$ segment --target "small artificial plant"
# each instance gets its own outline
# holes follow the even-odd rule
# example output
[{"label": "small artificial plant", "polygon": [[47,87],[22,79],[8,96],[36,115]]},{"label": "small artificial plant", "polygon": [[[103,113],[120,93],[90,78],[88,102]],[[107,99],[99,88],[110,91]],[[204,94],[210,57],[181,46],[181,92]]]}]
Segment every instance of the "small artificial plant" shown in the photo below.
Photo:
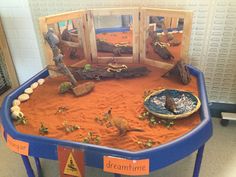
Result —
[{"label": "small artificial plant", "polygon": [[12,119],[15,121],[16,125],[23,124],[21,125],[26,125],[28,121],[27,120],[25,116],[23,114],[19,113],[18,116],[17,115],[15,119]]},{"label": "small artificial plant", "polygon": [[140,140],[136,142],[141,148],[151,148],[154,144],[158,143],[161,144],[158,142],[154,142],[152,139],[148,139],[144,141],[140,141]]},{"label": "small artificial plant", "polygon": [[99,124],[101,125],[106,124],[107,128],[111,126],[110,120],[111,116],[110,111],[113,109],[111,108],[107,111],[109,112],[104,113],[102,118],[98,117],[99,116],[95,117],[95,121]]},{"label": "small artificial plant", "polygon": [[64,82],[60,84],[59,89],[59,93],[62,94],[68,92],[71,88],[72,90],[72,86],[73,86],[71,82]]},{"label": "small artificial plant", "polygon": [[39,133],[42,135],[44,135],[48,134],[48,128],[43,125],[45,124],[41,123],[41,125],[39,129]]},{"label": "small artificial plant", "polygon": [[85,64],[84,67],[83,72],[86,72],[91,70],[92,68],[91,64]]},{"label": "small artificial plant", "polygon": [[60,106],[59,108],[58,106],[56,113],[54,114],[58,114],[68,111],[66,110],[70,110],[68,108],[64,106]]},{"label": "small artificial plant", "polygon": [[170,127],[174,126],[175,123],[174,120],[169,120],[161,119],[159,118],[147,111],[142,112],[138,117],[141,120],[148,120],[149,122],[149,126],[152,127],[153,127],[159,124],[164,125],[165,127],[169,129]]},{"label": "small artificial plant", "polygon": [[80,129],[81,128],[77,125],[73,125],[69,124],[65,121],[66,122],[63,122],[62,126],[63,125],[62,129],[67,133],[70,133],[75,131],[76,130]]},{"label": "small artificial plant", "polygon": [[89,133],[88,131],[88,135],[83,139],[83,143],[100,144],[100,137],[98,135],[94,135],[94,133],[90,131]]}]

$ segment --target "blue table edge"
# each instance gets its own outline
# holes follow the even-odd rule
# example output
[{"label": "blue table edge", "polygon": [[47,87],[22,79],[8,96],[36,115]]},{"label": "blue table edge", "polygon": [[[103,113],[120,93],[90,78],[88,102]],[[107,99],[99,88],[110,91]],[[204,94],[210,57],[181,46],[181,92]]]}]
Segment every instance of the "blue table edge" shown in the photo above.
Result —
[{"label": "blue table edge", "polygon": [[24,134],[17,132],[11,120],[10,113],[10,108],[14,99],[18,97],[21,93],[33,83],[39,79],[47,77],[49,74],[47,69],[43,70],[24,83],[17,89],[12,92],[7,96],[5,98],[2,105],[1,112],[0,112],[2,124],[4,128],[4,135],[8,134],[15,139],[27,142],[30,144],[29,155],[35,157],[56,160],[58,159],[57,152],[57,147],[58,145],[77,149],[81,149],[85,154],[85,165],[98,168],[103,168],[103,156],[110,156],[123,158],[135,160],[142,159],[149,159],[150,163],[150,172],[162,168],[171,164],[189,155],[205,144],[212,135],[213,132],[211,118],[208,106],[208,101],[207,94],[205,86],[204,76],[202,72],[196,68],[190,65],[188,65],[191,75],[197,77],[198,82],[199,96],[201,103],[200,113],[201,123],[196,127],[192,130],[186,134],[170,142],[156,147],[135,152],[96,145],[49,138],[41,136],[37,136]]}]

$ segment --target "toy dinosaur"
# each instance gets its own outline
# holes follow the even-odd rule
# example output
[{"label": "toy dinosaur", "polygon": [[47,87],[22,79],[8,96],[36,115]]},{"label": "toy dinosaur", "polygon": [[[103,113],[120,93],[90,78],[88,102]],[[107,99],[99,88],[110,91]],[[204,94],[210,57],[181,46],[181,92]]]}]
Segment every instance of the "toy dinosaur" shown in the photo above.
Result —
[{"label": "toy dinosaur", "polygon": [[174,100],[170,95],[166,95],[165,108],[175,114],[176,114],[176,104]]},{"label": "toy dinosaur", "polygon": [[118,129],[119,135],[119,136],[123,136],[127,134],[129,132],[134,131],[143,132],[143,130],[141,129],[136,128],[132,128],[129,126],[129,122],[123,117],[113,117],[111,112],[112,110],[113,109],[109,109],[108,113],[107,113],[109,117],[108,117],[110,121],[111,124]]}]

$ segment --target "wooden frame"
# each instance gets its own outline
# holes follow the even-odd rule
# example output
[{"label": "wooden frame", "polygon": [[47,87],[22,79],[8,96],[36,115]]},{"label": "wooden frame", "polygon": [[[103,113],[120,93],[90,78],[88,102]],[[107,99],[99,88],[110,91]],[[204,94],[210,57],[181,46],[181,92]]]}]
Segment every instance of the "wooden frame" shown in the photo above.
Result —
[{"label": "wooden frame", "polygon": [[[48,32],[48,26],[56,23],[60,21],[70,20],[68,19],[82,18],[82,23],[81,28],[84,34],[82,39],[85,56],[85,59],[80,62],[80,64],[89,63],[106,63],[110,61],[112,57],[99,57],[97,51],[96,36],[94,22],[94,16],[100,16],[123,15],[131,15],[133,19],[133,24],[132,28],[133,32],[133,53],[132,57],[117,57],[120,63],[142,63],[152,65],[161,68],[170,69],[173,65],[173,64],[165,62],[153,60],[146,57],[146,44],[147,30],[149,26],[149,23],[147,19],[150,16],[165,16],[165,21],[166,27],[176,27],[179,18],[184,18],[184,23],[183,36],[181,46],[181,58],[185,60],[186,63],[188,63],[188,52],[189,48],[191,31],[192,23],[192,11],[182,10],[161,9],[157,8],[142,8],[134,7],[132,8],[108,8],[94,9],[75,11],[54,15],[43,17],[40,18],[40,27],[42,38],[44,33]],[[54,64],[52,58],[52,52],[49,46],[45,40],[43,47],[44,47],[46,62],[47,65]],[[60,33],[57,30],[56,33]],[[58,27],[53,27],[56,29]]]},{"label": "wooden frame", "polygon": [[94,16],[102,16],[121,15],[131,15],[133,19],[133,46],[133,53],[132,57],[117,57],[118,61],[124,63],[138,63],[139,61],[139,8],[102,8],[100,9],[93,9],[89,10],[89,19],[88,21],[89,25],[89,29],[91,49],[92,62],[95,63],[105,63],[109,62],[110,59],[111,61],[111,57],[98,57],[96,41],[96,37],[94,23]]},{"label": "wooden frame", "polygon": [[[184,23],[183,34],[181,51],[180,58],[184,60],[187,64],[188,62],[188,53],[190,42],[190,38],[192,26],[192,11],[184,10],[161,9],[158,8],[141,8],[140,10],[141,14],[140,31],[140,61],[147,64],[163,68],[170,69],[174,65],[163,61],[156,61],[152,59],[147,58],[146,55],[146,42],[147,32],[149,25],[148,19],[146,19],[150,16],[164,16],[166,21],[165,23],[167,24],[166,27],[168,28],[170,24],[168,21],[171,18],[175,17],[175,19],[180,18],[184,18]],[[178,21],[174,21],[176,22],[171,24],[174,24]]]},{"label": "wooden frame", "polygon": [[0,18],[0,52],[3,56],[4,63],[6,66],[6,67],[10,81],[11,85],[11,89],[10,89],[0,96],[0,104],[1,104],[4,98],[8,93],[14,89],[19,86],[19,83],[14,66],[9,49],[5,34],[1,20]]},{"label": "wooden frame", "polygon": [[[59,35],[60,32],[57,23],[63,21],[80,18],[82,19],[82,23],[80,24],[80,28],[82,35],[81,34],[82,39],[83,47],[85,58],[73,65],[78,65],[82,63],[91,62],[90,60],[89,62],[90,54],[90,47],[88,39],[89,39],[88,34],[89,29],[88,31],[87,15],[87,11],[83,10],[78,10],[80,11],[75,11],[69,12],[53,15],[42,17],[39,18],[40,28],[40,30],[43,41],[44,54],[45,56],[47,66],[48,65],[52,65],[54,64],[53,60],[52,51],[50,47],[46,41],[45,42],[44,37],[43,35],[47,33],[49,24],[50,25],[53,25],[56,33]],[[71,45],[76,45],[72,43],[74,42],[64,42]],[[52,75],[51,72],[50,75]]]}]

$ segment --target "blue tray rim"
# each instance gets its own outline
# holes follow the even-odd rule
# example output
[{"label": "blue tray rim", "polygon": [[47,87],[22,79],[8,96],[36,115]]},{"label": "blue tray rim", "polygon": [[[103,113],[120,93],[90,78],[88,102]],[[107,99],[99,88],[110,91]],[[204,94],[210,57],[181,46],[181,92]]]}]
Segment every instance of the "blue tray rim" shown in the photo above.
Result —
[{"label": "blue tray rim", "polygon": [[206,143],[208,139],[212,136],[212,128],[211,117],[209,112],[207,95],[205,86],[203,73],[199,70],[188,64],[190,71],[193,76],[197,77],[198,81],[200,99],[202,104],[200,111],[201,123],[191,131],[175,140],[157,147],[135,152],[95,145],[75,142],[63,140],[59,140],[40,136],[28,135],[17,132],[12,123],[10,117],[9,108],[11,104],[13,99],[22,92],[26,88],[34,82],[41,78],[47,77],[48,73],[47,68],[43,70],[20,86],[20,87],[9,94],[4,100],[1,110],[1,120],[5,131],[4,135],[8,134],[14,138],[18,140],[26,141],[30,143],[30,150],[29,155],[31,156],[57,160],[57,146],[59,145],[67,147],[82,149],[85,153],[85,157],[86,165],[99,168],[103,168],[103,164],[102,160],[104,155],[108,155],[118,157],[130,159],[139,159],[150,158],[150,171],[156,170],[164,167],[173,163],[178,160],[182,159],[193,152]]}]

